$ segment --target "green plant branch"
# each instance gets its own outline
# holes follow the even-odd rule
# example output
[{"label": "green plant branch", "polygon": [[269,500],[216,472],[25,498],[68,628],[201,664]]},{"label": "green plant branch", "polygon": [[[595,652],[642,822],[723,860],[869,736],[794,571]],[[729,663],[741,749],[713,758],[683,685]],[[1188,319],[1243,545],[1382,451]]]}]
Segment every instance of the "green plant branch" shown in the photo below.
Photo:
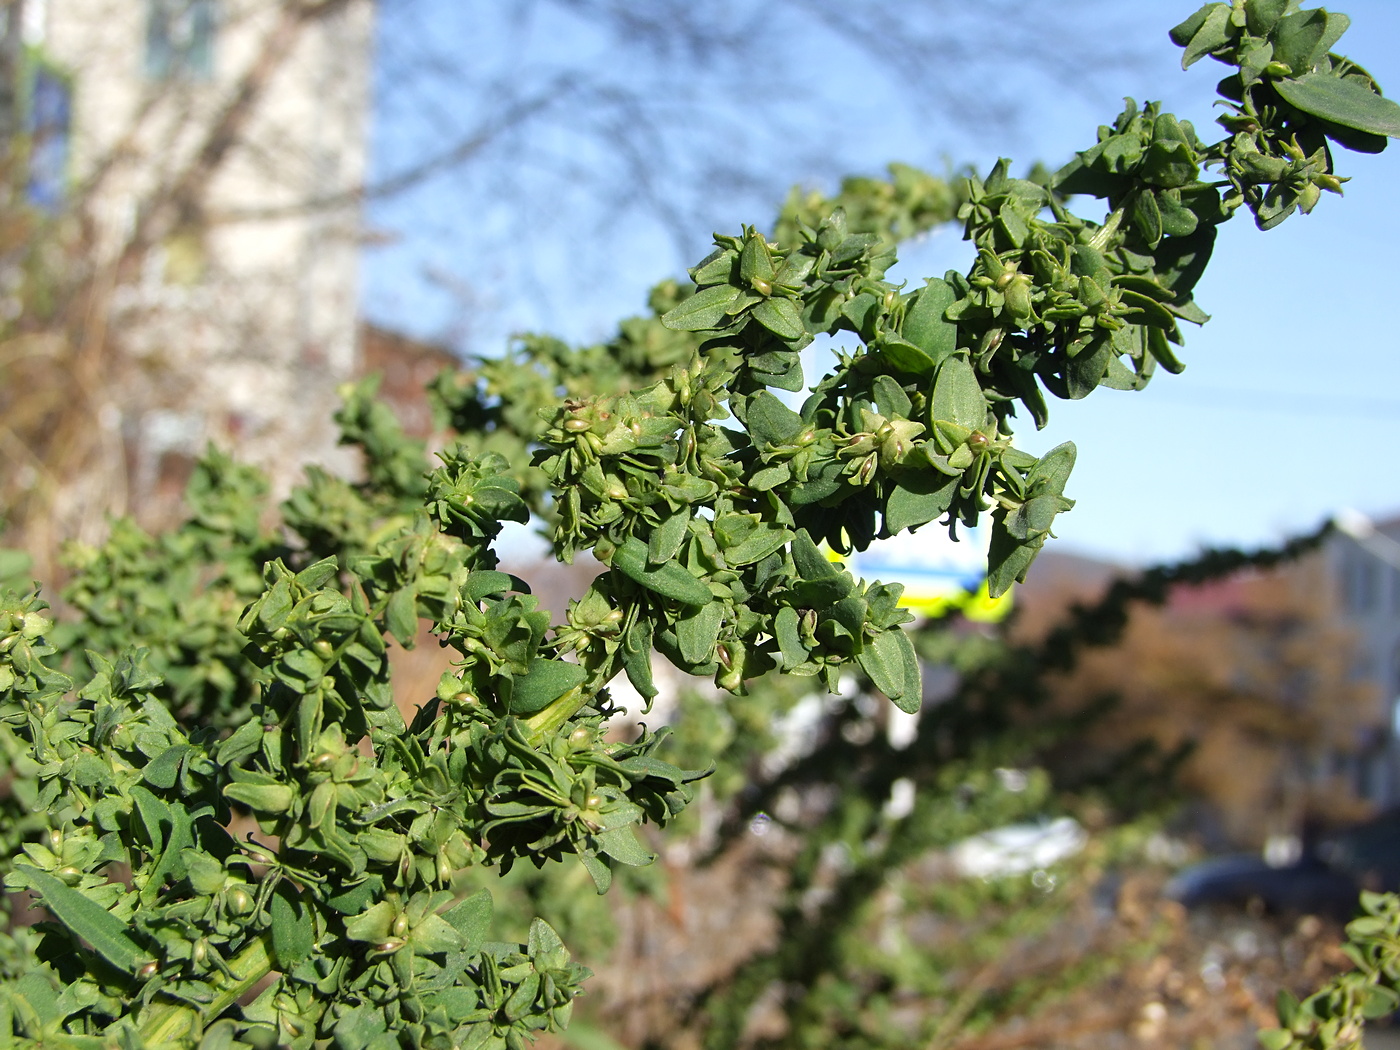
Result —
[{"label": "green plant branch", "polygon": [[184,1003],[159,1002],[142,1012],[137,1031],[148,1046],[180,1045],[184,1041],[196,1040],[202,1036],[203,1029],[221,1016],[260,981],[275,969],[270,934],[256,937],[236,956],[228,962],[228,973],[218,972],[205,983],[213,998],[200,1008]]}]

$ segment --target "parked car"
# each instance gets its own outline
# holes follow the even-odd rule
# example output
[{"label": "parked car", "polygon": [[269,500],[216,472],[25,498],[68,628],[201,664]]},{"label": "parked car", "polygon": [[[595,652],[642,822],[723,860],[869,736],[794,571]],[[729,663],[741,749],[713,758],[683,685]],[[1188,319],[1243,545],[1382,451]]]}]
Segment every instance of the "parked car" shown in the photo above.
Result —
[{"label": "parked car", "polygon": [[1268,912],[1323,915],[1345,921],[1355,912],[1360,883],[1348,872],[1334,868],[1315,854],[1304,856],[1292,864],[1275,867],[1256,854],[1217,857],[1187,868],[1176,875],[1165,887],[1165,894],[1190,908],[1214,905],[1245,907],[1258,900]]},{"label": "parked car", "polygon": [[1271,864],[1258,854],[1240,854],[1213,858],[1182,870],[1168,883],[1164,893],[1188,907],[1219,905],[1244,907],[1257,900],[1269,912],[1315,914],[1346,920],[1354,915],[1360,890],[1400,890],[1400,809],[1392,809],[1357,825],[1327,834],[1305,829],[1300,857],[1288,864]]}]

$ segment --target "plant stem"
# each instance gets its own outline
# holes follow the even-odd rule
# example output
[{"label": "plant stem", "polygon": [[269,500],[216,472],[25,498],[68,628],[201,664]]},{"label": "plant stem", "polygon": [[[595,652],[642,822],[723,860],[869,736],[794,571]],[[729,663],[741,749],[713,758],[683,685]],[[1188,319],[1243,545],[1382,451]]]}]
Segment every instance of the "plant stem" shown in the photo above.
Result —
[{"label": "plant stem", "polygon": [[530,742],[536,746],[548,736],[556,732],[570,718],[581,709],[594,694],[594,691],[585,692],[583,688],[576,686],[532,716],[524,720]]},{"label": "plant stem", "polygon": [[173,1046],[199,1040],[204,1027],[218,1017],[274,968],[268,936],[264,935],[256,938],[228,964],[233,975],[217,974],[207,983],[216,991],[213,999],[202,1008],[186,1003],[161,1003],[144,1013],[139,1031],[147,1046]]},{"label": "plant stem", "polygon": [[1119,228],[1126,212],[1126,205],[1121,205],[1110,214],[1103,226],[1096,231],[1087,244],[1095,250],[1102,252]]}]

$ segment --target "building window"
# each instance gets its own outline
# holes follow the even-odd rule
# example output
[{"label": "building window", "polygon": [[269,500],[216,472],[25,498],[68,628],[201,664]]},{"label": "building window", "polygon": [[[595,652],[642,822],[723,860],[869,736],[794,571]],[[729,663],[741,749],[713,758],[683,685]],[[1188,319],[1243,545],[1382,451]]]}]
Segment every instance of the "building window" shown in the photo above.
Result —
[{"label": "building window", "polygon": [[1344,602],[1349,612],[1370,612],[1376,608],[1378,595],[1378,564],[1365,551],[1353,548],[1347,552],[1343,566]]},{"label": "building window", "polygon": [[148,0],[146,63],[146,74],[155,81],[180,78],[208,80],[213,75],[213,47],[215,31],[215,0]]},{"label": "building window", "polygon": [[28,108],[26,116],[27,130],[30,139],[27,196],[33,205],[50,212],[56,212],[63,204],[66,191],[72,102],[72,87],[68,78],[46,64],[36,61],[30,69]]}]

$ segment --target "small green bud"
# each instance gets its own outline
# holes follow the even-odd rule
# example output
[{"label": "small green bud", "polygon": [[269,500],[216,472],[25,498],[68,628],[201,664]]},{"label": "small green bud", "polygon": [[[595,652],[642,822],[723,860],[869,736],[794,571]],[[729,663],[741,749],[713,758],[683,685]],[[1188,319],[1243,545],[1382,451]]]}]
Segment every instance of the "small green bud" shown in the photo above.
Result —
[{"label": "small green bud", "polygon": [[230,911],[238,915],[246,915],[253,910],[254,902],[251,896],[241,888],[235,888],[227,895],[227,903]]}]

